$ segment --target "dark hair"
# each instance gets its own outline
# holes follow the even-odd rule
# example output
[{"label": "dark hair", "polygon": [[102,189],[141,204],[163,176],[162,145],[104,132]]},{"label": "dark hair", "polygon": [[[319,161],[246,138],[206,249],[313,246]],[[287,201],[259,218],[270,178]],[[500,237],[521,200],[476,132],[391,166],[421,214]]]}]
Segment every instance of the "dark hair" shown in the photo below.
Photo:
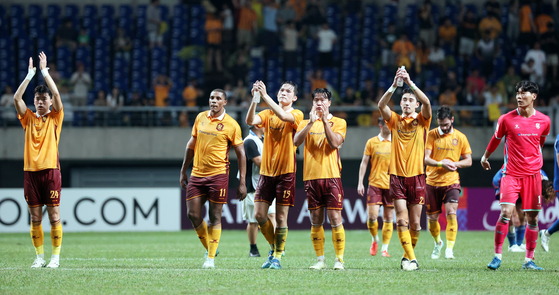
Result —
[{"label": "dark hair", "polygon": [[218,88],[214,89],[213,88],[212,92],[218,92],[222,93],[226,101],[228,99],[227,96],[226,92],[222,89]]},{"label": "dark hair", "polygon": [[437,112],[437,119],[440,120],[444,120],[445,118],[452,119],[453,115],[452,111],[449,106],[445,105],[442,105]]},{"label": "dark hair", "polygon": [[285,84],[286,84],[290,85],[294,87],[294,95],[297,96],[298,92],[298,87],[296,83],[291,81],[286,81],[282,82],[280,87],[284,85]]},{"label": "dark hair", "polygon": [[404,88],[402,92],[402,96],[407,93],[409,93],[415,96],[413,97],[417,97],[416,96],[412,89],[410,88]]},{"label": "dark hair", "polygon": [[381,125],[387,124],[383,121],[385,120],[382,118],[382,116],[378,118],[378,124],[383,124]]},{"label": "dark hair", "polygon": [[52,98],[52,94],[50,90],[47,86],[48,85],[43,84],[38,86],[34,89],[34,95],[37,94],[48,94],[50,98]]},{"label": "dark hair", "polygon": [[321,93],[325,95],[327,99],[331,101],[332,95],[332,94],[328,89],[324,88],[317,88],[313,90],[311,95],[313,100],[317,94]]},{"label": "dark hair", "polygon": [[539,94],[539,88],[537,84],[533,82],[525,80],[521,80],[523,81],[518,82],[515,88],[516,93],[517,92],[522,88],[523,91],[526,91],[536,95]]}]

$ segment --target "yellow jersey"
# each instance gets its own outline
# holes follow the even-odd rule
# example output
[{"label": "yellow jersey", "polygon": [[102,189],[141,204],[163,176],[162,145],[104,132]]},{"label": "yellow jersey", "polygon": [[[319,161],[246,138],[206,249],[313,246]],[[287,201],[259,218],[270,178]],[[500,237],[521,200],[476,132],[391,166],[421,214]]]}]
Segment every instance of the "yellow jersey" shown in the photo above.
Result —
[{"label": "yellow jersey", "polygon": [[[449,134],[444,134],[439,127],[430,131],[428,134],[426,146],[426,150],[432,150],[431,158],[436,161],[441,161],[445,159],[455,162],[460,160],[461,155],[471,154],[472,153],[470,145],[465,135],[454,128]],[[460,183],[458,171],[449,171],[442,167],[427,166],[426,173],[426,183],[432,186],[449,186],[453,184]]]},{"label": "yellow jersey", "polygon": [[390,163],[391,153],[391,136],[384,138],[380,134],[372,138],[367,141],[364,153],[365,155],[370,157],[370,163],[371,167],[369,177],[369,185],[382,189],[389,189],[389,183],[390,177],[388,172]]},{"label": "yellow jersey", "polygon": [[27,109],[23,117],[18,114],[19,119],[25,132],[24,167],[24,171],[38,171],[48,169],[60,169],[58,148],[64,115],[63,108],[58,111],[53,110],[43,116],[38,115],[29,109]]}]

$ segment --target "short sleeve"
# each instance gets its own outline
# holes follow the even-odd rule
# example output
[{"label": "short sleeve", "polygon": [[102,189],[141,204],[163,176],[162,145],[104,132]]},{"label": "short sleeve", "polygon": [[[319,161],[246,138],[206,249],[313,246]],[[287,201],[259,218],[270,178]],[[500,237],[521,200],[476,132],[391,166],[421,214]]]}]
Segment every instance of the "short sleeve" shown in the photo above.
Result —
[{"label": "short sleeve", "polygon": [[306,126],[307,125],[308,125],[309,120],[303,120],[303,122],[302,120],[298,126],[296,131],[298,132],[305,128]]},{"label": "short sleeve", "polygon": [[64,115],[63,107],[57,112],[58,111],[54,110],[54,106],[51,112],[52,119],[54,120],[55,124],[60,125],[61,125],[63,121]]},{"label": "short sleeve", "polygon": [[34,115],[32,111],[28,108],[25,113],[23,117],[22,117],[18,114],[17,116],[21,123],[24,130],[26,130],[26,126],[27,128],[29,118]]},{"label": "short sleeve", "polygon": [[261,154],[259,153],[257,144],[253,141],[255,140],[250,138],[249,139],[245,139],[244,144],[245,153],[248,159],[252,159],[256,157],[261,156]]},{"label": "short sleeve", "polygon": [[256,115],[260,117],[262,122],[261,124],[257,125],[257,127],[264,127],[265,129],[267,122],[268,118],[270,114],[270,112],[269,110],[266,110],[262,111],[257,114]]},{"label": "short sleeve", "polygon": [[385,122],[390,129],[391,129],[395,126],[396,126],[398,119],[398,115],[393,111],[391,111],[391,118],[390,116],[389,120],[384,119]]},{"label": "short sleeve", "polygon": [[418,115],[422,124],[421,124],[424,128],[429,129],[432,117],[432,116],[428,119],[425,118],[421,112]]},{"label": "short sleeve", "polygon": [[[426,150],[430,150],[432,151],[434,150],[435,134],[437,133],[433,132],[429,132],[427,136],[427,139],[425,147]],[[437,129],[433,129],[437,132],[439,131]]]},{"label": "short sleeve", "polygon": [[543,131],[542,136],[543,137],[545,137],[549,135],[550,133],[550,127],[551,123],[549,117],[547,120],[546,129]]},{"label": "short sleeve", "polygon": [[297,130],[298,128],[298,127],[303,120],[304,119],[304,115],[302,111],[298,110],[294,110],[291,112],[294,117],[293,129]]},{"label": "short sleeve", "polygon": [[197,137],[198,131],[197,127],[198,127],[200,115],[203,113],[200,113],[196,118],[192,128],[191,135],[193,137]]},{"label": "short sleeve", "polygon": [[346,121],[344,119],[341,119],[337,120],[336,124],[333,125],[333,132],[340,134],[343,138],[345,140],[346,135],[347,125]]},{"label": "short sleeve", "polygon": [[462,138],[462,142],[461,155],[472,154],[471,146],[470,145],[468,140],[466,136],[463,135]]},{"label": "short sleeve", "polygon": [[501,116],[498,120],[498,122],[496,126],[495,132],[494,134],[497,139],[502,139],[506,133],[506,126],[504,123],[505,119],[505,116]]},{"label": "short sleeve", "polygon": [[235,120],[231,119],[234,126],[233,130],[232,128],[232,133],[230,137],[230,141],[232,142],[233,147],[236,147],[243,144],[242,133],[239,125]]},{"label": "short sleeve", "polygon": [[373,151],[373,140],[372,138],[367,141],[366,146],[364,151],[364,155],[369,156],[371,156]]}]

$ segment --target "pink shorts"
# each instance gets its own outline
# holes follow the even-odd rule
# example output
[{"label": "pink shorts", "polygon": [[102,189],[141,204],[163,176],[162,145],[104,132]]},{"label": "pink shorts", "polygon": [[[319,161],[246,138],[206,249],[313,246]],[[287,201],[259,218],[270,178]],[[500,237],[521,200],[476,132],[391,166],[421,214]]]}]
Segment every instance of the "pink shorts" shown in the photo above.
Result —
[{"label": "pink shorts", "polygon": [[519,196],[522,198],[522,209],[525,211],[541,211],[541,203],[542,199],[541,192],[541,174],[539,173],[533,175],[521,177],[515,177],[504,175],[501,180],[500,189],[500,204],[509,204],[514,206]]}]

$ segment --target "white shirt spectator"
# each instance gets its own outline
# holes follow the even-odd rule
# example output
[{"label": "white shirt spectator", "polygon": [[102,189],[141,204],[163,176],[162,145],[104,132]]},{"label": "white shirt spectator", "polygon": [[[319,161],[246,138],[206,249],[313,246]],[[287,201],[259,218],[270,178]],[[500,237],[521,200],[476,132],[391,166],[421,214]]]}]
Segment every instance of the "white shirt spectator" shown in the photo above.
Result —
[{"label": "white shirt spectator", "polygon": [[501,94],[497,92],[494,96],[490,91],[485,91],[483,94],[483,96],[485,100],[484,106],[488,106],[491,104],[502,104],[503,101],[502,96]]},{"label": "white shirt spectator", "polygon": [[80,74],[79,72],[76,72],[71,76],[70,83],[74,85],[74,88],[73,95],[77,97],[82,97],[86,98],[88,92],[89,86],[91,83],[91,78],[89,74],[85,71]]},{"label": "white shirt spectator", "polygon": [[228,8],[222,11],[223,21],[223,29],[226,30],[233,30],[234,26],[234,21],[231,9]]},{"label": "white shirt spectator", "polygon": [[[147,21],[146,30],[149,32],[154,32],[158,30],[159,28],[158,24],[161,20],[161,14],[159,6],[152,5],[150,4],[147,9],[146,14]],[[153,22],[151,21],[156,21],[157,23]]]},{"label": "white shirt spectator", "polygon": [[8,110],[2,111],[2,117],[3,119],[12,120],[16,120],[17,118],[14,100],[13,98],[15,94],[11,93],[13,94],[5,94],[1,96],[0,101],[0,106],[6,108],[11,108],[11,110]]},{"label": "white shirt spectator", "polygon": [[330,52],[332,51],[334,42],[337,38],[337,37],[334,31],[330,29],[326,30],[321,29],[318,33],[317,35],[319,40],[318,49],[319,52]]},{"label": "white shirt spectator", "polygon": [[546,55],[544,51],[540,49],[538,50],[534,49],[530,49],[526,54],[524,61],[526,62],[532,59],[534,60],[534,68],[537,76],[543,76],[544,69],[546,61]]},{"label": "white shirt spectator", "polygon": [[428,57],[428,61],[432,62],[433,63],[438,63],[444,61],[445,57],[445,53],[443,49],[442,48],[438,48],[438,49],[434,47],[430,52],[429,56]]},{"label": "white shirt spectator", "polygon": [[292,52],[297,50],[297,43],[298,33],[296,29],[292,29],[288,27],[286,27],[283,32],[284,32],[284,36],[283,42],[284,40],[284,51],[288,51]]},{"label": "white shirt spectator", "polygon": [[120,94],[116,97],[113,96],[112,93],[107,96],[107,105],[111,107],[116,107],[123,106],[124,104],[124,96],[121,94]]}]

